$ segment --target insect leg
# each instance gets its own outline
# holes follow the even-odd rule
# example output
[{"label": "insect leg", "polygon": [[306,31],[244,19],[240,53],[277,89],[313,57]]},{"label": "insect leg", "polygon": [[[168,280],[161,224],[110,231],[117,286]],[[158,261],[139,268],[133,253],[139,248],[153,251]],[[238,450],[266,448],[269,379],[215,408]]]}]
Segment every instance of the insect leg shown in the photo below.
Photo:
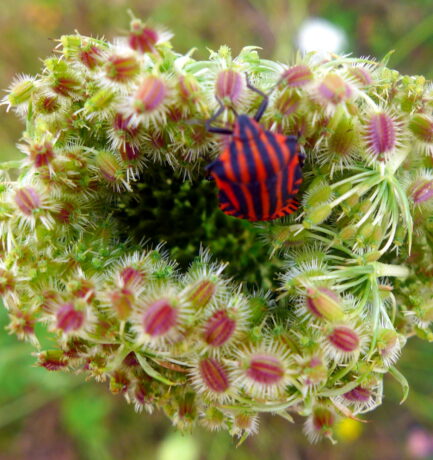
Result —
[{"label": "insect leg", "polygon": [[211,133],[222,134],[232,135],[233,131],[229,129],[225,128],[218,127],[212,126],[212,123],[224,112],[225,108],[225,107],[221,100],[218,97],[216,98],[220,106],[219,108],[212,117],[207,120],[206,120],[205,124],[207,131]]},{"label": "insect leg", "polygon": [[257,93],[263,97],[263,99],[254,117],[255,121],[260,121],[261,118],[267,107],[269,100],[269,99],[268,95],[252,85],[249,79],[248,74],[246,74],[246,83],[248,88],[253,91]]}]

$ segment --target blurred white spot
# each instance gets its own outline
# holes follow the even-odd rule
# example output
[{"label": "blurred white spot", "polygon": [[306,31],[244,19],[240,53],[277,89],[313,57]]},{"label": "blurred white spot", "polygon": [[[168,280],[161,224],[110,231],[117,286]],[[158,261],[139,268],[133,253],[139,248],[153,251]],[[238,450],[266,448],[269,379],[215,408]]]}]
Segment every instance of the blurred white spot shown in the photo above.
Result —
[{"label": "blurred white spot", "polygon": [[321,54],[332,53],[341,53],[344,49],[347,42],[346,35],[343,30],[327,20],[320,18],[310,18],[303,22],[300,28],[297,39],[299,49],[303,52],[317,51]]}]

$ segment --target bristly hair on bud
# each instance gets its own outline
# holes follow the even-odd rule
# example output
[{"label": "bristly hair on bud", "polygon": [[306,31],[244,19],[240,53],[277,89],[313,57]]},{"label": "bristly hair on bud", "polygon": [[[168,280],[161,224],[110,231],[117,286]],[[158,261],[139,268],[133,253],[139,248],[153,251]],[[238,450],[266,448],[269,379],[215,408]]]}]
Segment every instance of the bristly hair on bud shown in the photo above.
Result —
[{"label": "bristly hair on bud", "polygon": [[333,114],[337,106],[349,100],[353,95],[353,90],[348,82],[345,81],[341,76],[336,73],[328,73],[316,86],[314,93],[314,98],[325,107],[328,114]]},{"label": "bristly hair on bud", "polygon": [[19,116],[24,116],[27,112],[28,105],[37,88],[37,82],[35,77],[22,74],[17,76],[13,81],[8,90],[8,94],[0,101],[0,105],[6,105],[8,112],[12,107]]},{"label": "bristly hair on bud", "polygon": [[303,87],[313,82],[314,75],[310,67],[304,64],[299,64],[290,67],[283,71],[280,81],[286,85],[293,88]]},{"label": "bristly hair on bud", "polygon": [[141,78],[135,86],[132,94],[125,96],[123,101],[120,104],[120,111],[126,118],[130,119],[132,124],[137,125],[141,124],[146,127],[153,126],[157,128],[166,121],[168,107],[172,101],[172,89],[170,83],[166,78],[156,75],[147,75]]},{"label": "bristly hair on bud", "polygon": [[290,352],[281,344],[270,340],[267,342],[255,347],[247,347],[237,350],[237,362],[233,369],[233,373],[235,380],[233,385],[242,387],[245,391],[253,397],[260,399],[275,399],[281,397],[284,393],[286,388],[292,381],[292,376],[293,372],[292,367],[293,362],[290,356]]},{"label": "bristly hair on bud", "polygon": [[363,137],[366,144],[366,152],[369,156],[370,161],[385,161],[398,149],[402,147],[402,136],[401,123],[396,116],[384,110],[369,113],[364,124],[363,131]]},{"label": "bristly hair on bud", "polygon": [[343,300],[339,295],[339,294],[326,287],[320,286],[311,286],[306,288],[306,294],[299,303],[298,312],[301,316],[307,317],[307,319],[311,319],[311,316],[320,320],[325,320],[331,322],[337,322],[342,320],[344,316]]},{"label": "bristly hair on bud", "polygon": [[200,330],[200,344],[208,353],[217,355],[239,343],[239,342],[246,334],[248,329],[249,311],[247,300],[240,293],[234,294],[226,293],[226,294],[206,308],[204,312]]},{"label": "bristly hair on bud", "polygon": [[427,114],[419,113],[414,114],[409,122],[408,127],[412,134],[416,142],[416,147],[418,147],[418,150],[427,155],[433,156],[433,117]]},{"label": "bristly hair on bud", "polygon": [[224,69],[219,72],[216,76],[215,87],[215,93],[217,97],[224,101],[226,100],[230,103],[235,104],[239,101],[242,95],[245,88],[244,77],[241,73],[233,69]]},{"label": "bristly hair on bud", "polygon": [[372,380],[357,386],[354,388],[339,396],[332,398],[335,402],[337,407],[341,406],[350,408],[353,415],[366,413],[374,409],[382,403],[383,387],[383,383],[381,379],[372,379]]},{"label": "bristly hair on bud", "polygon": [[136,335],[137,342],[146,346],[158,349],[166,349],[180,341],[184,338],[185,328],[187,321],[191,314],[189,305],[181,295],[176,292],[175,288],[168,289],[165,286],[164,289],[155,291],[145,295],[140,298],[140,304],[132,313],[130,319],[133,325],[132,328]]},{"label": "bristly hair on bud", "polygon": [[369,341],[369,337],[362,326],[349,324],[338,324],[332,325],[324,326],[322,341],[323,350],[328,359],[332,360],[338,363],[344,363],[358,358],[361,354],[365,352]]},{"label": "bristly hair on bud", "polygon": [[231,429],[230,433],[235,436],[241,438],[255,434],[258,432],[259,418],[258,414],[250,412],[246,410],[239,410],[231,414]]}]

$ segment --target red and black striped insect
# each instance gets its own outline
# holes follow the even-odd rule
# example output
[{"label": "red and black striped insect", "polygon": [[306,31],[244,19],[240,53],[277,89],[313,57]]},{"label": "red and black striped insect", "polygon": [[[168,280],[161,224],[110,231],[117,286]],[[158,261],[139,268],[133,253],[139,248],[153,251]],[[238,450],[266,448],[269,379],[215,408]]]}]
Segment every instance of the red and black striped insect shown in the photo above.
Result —
[{"label": "red and black striped insect", "polygon": [[259,124],[260,120],[268,105],[268,96],[258,89],[252,86],[247,77],[247,87],[264,97],[253,119],[244,113],[239,115],[235,112],[236,119],[232,130],[211,125],[225,110],[223,103],[219,99],[220,109],[205,123],[209,132],[233,136],[230,142],[217,159],[206,167],[208,173],[214,179],[219,190],[218,196],[219,207],[225,214],[250,221],[266,221],[276,219],[292,213],[297,210],[298,204],[295,198],[302,182],[302,167],[304,157],[298,151],[298,138],[294,136],[287,136],[266,130]]}]

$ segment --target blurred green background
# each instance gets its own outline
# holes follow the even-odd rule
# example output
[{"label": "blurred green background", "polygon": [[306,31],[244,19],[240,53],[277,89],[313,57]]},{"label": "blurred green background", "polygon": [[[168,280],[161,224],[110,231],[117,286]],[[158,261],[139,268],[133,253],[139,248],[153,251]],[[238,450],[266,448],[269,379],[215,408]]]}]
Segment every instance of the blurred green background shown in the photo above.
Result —
[{"label": "blurred green background", "polygon": [[[366,460],[433,459],[433,347],[414,339],[407,346],[399,366],[411,384],[410,397],[402,407],[398,403],[401,396],[398,385],[390,379],[386,380],[384,405],[367,417],[370,423],[347,421],[340,425],[338,432],[339,444],[335,447],[326,442],[311,447],[304,438],[300,419],[296,425],[271,417],[261,418],[261,432],[238,448],[228,435],[197,430],[193,435],[179,435],[161,414],[137,414],[119,398],[109,394],[105,384],[87,383],[82,377],[53,373],[34,367],[31,345],[21,343],[6,333],[7,314],[0,308],[0,460],[154,460],[223,460],[228,459],[337,460],[341,459]],[[77,30],[81,33],[112,38],[128,28],[127,8],[131,8],[137,16],[165,26],[175,33],[173,44],[181,52],[197,47],[196,57],[206,57],[206,47],[216,49],[221,44],[229,44],[235,53],[248,44],[262,47],[262,56],[287,61],[295,54],[297,45],[302,45],[311,18],[322,18],[329,21],[330,30],[342,41],[340,51],[380,58],[392,49],[396,50],[389,64],[404,73],[433,76],[433,0],[290,0],[0,0],[0,88],[6,88],[16,73],[38,73],[41,59],[50,54],[59,35]],[[22,126],[14,116],[2,110],[0,128],[0,161],[14,158]],[[308,38],[318,43],[324,42],[324,36],[310,30]]]}]

